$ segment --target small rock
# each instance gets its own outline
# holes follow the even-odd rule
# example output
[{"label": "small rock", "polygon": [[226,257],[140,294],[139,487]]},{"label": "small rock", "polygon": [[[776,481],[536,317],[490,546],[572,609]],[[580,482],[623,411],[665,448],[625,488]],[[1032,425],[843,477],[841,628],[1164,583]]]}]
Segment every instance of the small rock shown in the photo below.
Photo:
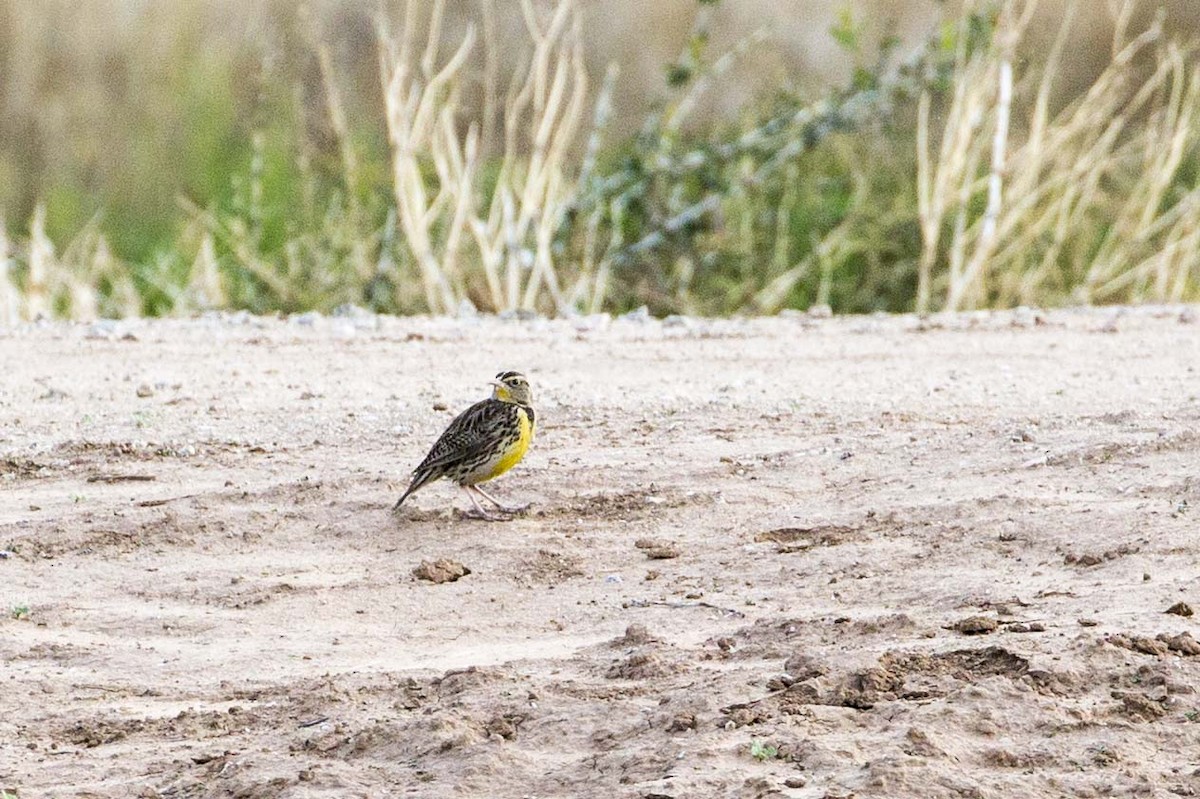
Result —
[{"label": "small rock", "polygon": [[105,319],[96,321],[89,326],[85,334],[85,338],[93,340],[100,339],[111,340],[116,337],[118,322],[114,320]]},{"label": "small rock", "polygon": [[776,692],[786,690],[797,681],[789,675],[784,674],[768,679],[766,683],[766,687],[768,691]]},{"label": "small rock", "polygon": [[324,318],[320,312],[314,311],[310,311],[299,314],[294,314],[288,317],[288,323],[295,325],[309,327],[313,327]]},{"label": "small rock", "polygon": [[973,616],[961,620],[952,625],[951,629],[966,635],[976,635],[989,634],[995,631],[999,626],[997,620],[988,617],[980,616]]},{"label": "small rock", "polygon": [[650,321],[652,319],[647,306],[644,305],[636,309],[620,316],[619,319],[632,322],[643,323]]},{"label": "small rock", "polygon": [[136,396],[140,398],[147,398],[154,395],[154,389],[149,384],[143,383],[138,386],[136,390]]},{"label": "small rock", "polygon": [[1098,621],[1092,619],[1084,618],[1080,618],[1076,620],[1080,626],[1087,627],[1094,627],[1098,625]]},{"label": "small rock", "polygon": [[455,581],[471,573],[470,569],[456,561],[448,559],[439,559],[435,561],[422,561],[412,572],[415,577],[438,584]]},{"label": "small rock", "polygon": [[1166,613],[1176,615],[1183,617],[1192,617],[1194,612],[1191,606],[1186,603],[1181,601],[1176,603],[1166,610]]},{"label": "small rock", "polygon": [[1181,312],[1178,319],[1179,323],[1188,325],[1195,324],[1200,320],[1200,315],[1194,307],[1188,307]]}]

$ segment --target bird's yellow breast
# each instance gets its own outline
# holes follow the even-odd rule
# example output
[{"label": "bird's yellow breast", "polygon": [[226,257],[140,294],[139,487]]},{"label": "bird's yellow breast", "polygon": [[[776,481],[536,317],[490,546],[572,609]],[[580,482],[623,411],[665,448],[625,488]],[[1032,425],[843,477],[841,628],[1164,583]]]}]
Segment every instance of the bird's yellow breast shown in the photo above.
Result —
[{"label": "bird's yellow breast", "polygon": [[523,408],[518,408],[518,436],[502,455],[492,470],[485,479],[489,480],[499,476],[520,462],[528,450],[534,434],[534,426],[527,411]]}]

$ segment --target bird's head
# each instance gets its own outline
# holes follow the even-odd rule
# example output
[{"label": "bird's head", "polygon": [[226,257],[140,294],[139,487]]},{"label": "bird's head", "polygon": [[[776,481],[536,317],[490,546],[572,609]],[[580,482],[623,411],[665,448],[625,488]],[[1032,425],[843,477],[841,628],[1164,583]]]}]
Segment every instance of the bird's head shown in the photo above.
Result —
[{"label": "bird's head", "polygon": [[532,405],[532,390],[526,378],[521,373],[513,371],[507,371],[497,374],[495,379],[489,382],[493,385],[493,398],[502,401],[522,405]]}]

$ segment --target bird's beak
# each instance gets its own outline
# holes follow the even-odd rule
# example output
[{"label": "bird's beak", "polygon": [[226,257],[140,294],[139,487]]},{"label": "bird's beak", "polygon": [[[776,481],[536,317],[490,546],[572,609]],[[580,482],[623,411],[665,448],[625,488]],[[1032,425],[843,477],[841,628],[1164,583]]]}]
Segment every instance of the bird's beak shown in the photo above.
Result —
[{"label": "bird's beak", "polygon": [[487,381],[489,385],[499,388],[505,388],[506,386],[501,382],[497,380],[494,379]]}]

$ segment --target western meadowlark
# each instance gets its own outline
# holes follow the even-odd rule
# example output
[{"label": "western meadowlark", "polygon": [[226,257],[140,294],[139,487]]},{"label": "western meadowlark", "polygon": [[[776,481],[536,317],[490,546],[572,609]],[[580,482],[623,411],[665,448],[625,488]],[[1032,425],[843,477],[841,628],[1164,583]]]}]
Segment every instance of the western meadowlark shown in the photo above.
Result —
[{"label": "western meadowlark", "polygon": [[491,383],[494,387],[491,397],[474,404],[456,417],[442,434],[413,473],[412,481],[392,510],[398,510],[406,498],[430,482],[444,477],[460,485],[468,495],[479,517],[494,520],[501,518],[485,510],[477,500],[480,495],[505,513],[515,513],[529,506],[512,507],[504,505],[482,489],[477,484],[496,478],[517,464],[526,453],[534,435],[535,412],[532,406],[532,392],[526,377],[515,371],[500,372]]}]

